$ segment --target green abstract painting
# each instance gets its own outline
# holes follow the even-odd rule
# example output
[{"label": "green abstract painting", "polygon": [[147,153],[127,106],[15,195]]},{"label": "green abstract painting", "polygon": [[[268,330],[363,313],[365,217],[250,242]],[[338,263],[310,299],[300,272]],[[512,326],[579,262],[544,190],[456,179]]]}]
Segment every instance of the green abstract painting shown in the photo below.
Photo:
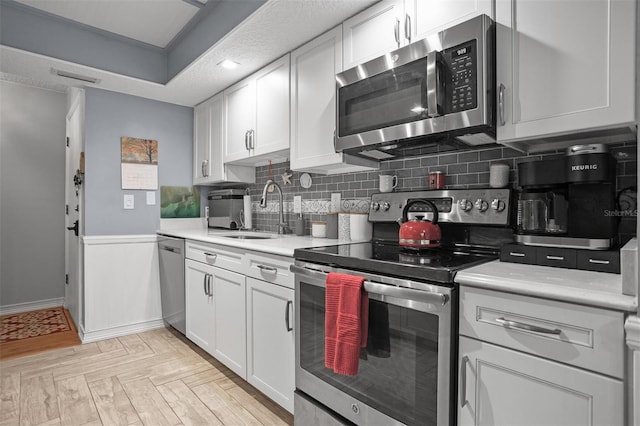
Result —
[{"label": "green abstract painting", "polygon": [[195,187],[183,187],[161,186],[160,191],[160,198],[161,218],[195,218],[200,217],[200,197],[199,188]]}]

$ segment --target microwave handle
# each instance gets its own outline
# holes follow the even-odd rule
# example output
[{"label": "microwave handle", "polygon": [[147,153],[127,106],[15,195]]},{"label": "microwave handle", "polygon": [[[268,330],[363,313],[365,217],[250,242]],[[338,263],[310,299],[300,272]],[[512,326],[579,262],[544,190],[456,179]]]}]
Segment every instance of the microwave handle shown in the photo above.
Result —
[{"label": "microwave handle", "polygon": [[436,51],[428,53],[427,60],[427,115],[431,118],[440,116],[443,112],[443,107],[441,103],[442,96],[444,93],[444,80],[442,70],[442,60],[441,53]]}]

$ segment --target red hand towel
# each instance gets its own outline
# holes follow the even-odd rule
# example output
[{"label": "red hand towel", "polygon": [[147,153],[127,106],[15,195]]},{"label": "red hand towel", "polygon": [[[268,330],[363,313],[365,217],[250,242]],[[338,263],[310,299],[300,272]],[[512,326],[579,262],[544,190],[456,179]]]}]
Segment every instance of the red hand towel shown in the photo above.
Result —
[{"label": "red hand towel", "polygon": [[364,277],[335,273],[329,273],[326,282],[325,309],[325,366],[332,369],[335,373],[346,375],[356,375],[358,370],[360,347],[366,347],[368,326],[368,297],[363,288]]}]

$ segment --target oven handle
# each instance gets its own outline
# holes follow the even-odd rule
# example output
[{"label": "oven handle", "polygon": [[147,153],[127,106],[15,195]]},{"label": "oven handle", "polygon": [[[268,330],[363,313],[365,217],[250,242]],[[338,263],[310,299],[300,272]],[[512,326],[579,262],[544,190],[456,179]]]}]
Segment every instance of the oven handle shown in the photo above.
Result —
[{"label": "oven handle", "polygon": [[[373,282],[366,279],[363,284],[364,290],[370,293],[420,302],[436,304],[443,306],[448,302],[449,298],[447,295],[441,293],[424,291]],[[324,283],[328,274],[324,272],[300,267],[295,265],[291,265],[289,270],[295,274],[315,279],[321,279]]]}]

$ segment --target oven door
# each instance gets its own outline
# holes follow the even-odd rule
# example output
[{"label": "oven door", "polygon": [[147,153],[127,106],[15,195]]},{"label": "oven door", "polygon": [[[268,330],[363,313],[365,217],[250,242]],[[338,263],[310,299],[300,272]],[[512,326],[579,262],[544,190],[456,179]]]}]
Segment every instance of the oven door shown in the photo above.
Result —
[{"label": "oven door", "polygon": [[[295,274],[296,292],[296,388],[355,424],[434,424],[443,425],[455,420],[452,413],[455,382],[450,362],[455,353],[454,340],[457,294],[454,288],[440,286],[296,261],[291,268]],[[325,283],[328,272],[348,273],[365,277],[365,286],[369,299],[369,323],[367,348],[362,348],[357,376],[338,375],[324,365]]]}]

